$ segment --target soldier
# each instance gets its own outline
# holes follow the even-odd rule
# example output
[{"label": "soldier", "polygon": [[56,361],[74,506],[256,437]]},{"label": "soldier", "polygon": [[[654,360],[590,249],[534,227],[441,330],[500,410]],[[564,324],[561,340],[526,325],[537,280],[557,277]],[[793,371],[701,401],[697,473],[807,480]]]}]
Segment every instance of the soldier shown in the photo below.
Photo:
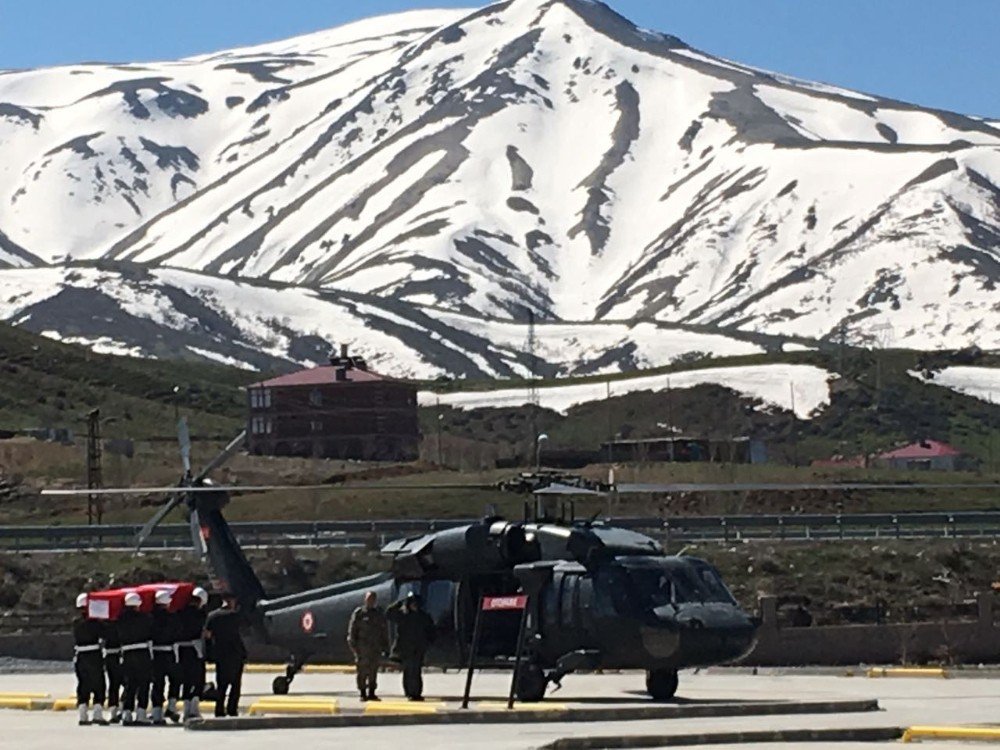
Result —
[{"label": "soldier", "polygon": [[364,604],[353,611],[348,625],[347,642],[354,655],[357,667],[357,684],[362,701],[380,701],[376,694],[378,669],[381,657],[387,651],[388,645],[388,628],[384,613],[377,605],[377,594],[373,591],[368,591],[364,596]]},{"label": "soldier", "polygon": [[121,643],[124,686],[122,723],[124,727],[147,723],[147,710],[152,672],[152,645],[151,641],[152,627],[151,615],[141,612],[142,598],[137,592],[131,592],[125,595],[125,609],[118,621],[118,632]]},{"label": "soldier", "polygon": [[92,724],[87,709],[93,699],[93,723],[106,726],[108,722],[104,719],[102,705],[105,699],[105,685],[102,660],[101,641],[102,628],[100,623],[89,618],[87,613],[88,601],[87,594],[81,593],[76,600],[76,607],[79,613],[73,624],[74,646],[74,664],[77,681],[77,704],[80,727]]},{"label": "soldier", "polygon": [[410,701],[423,701],[422,667],[428,646],[433,642],[435,635],[435,626],[431,617],[421,609],[421,598],[411,591],[405,599],[398,601],[387,609],[387,617],[396,627],[396,636],[392,651],[392,658],[398,659],[401,665],[404,694]]},{"label": "soldier", "polygon": [[217,695],[215,705],[215,717],[237,716],[240,697],[243,668],[247,657],[247,652],[240,633],[242,619],[237,600],[232,594],[223,594],[223,607],[210,613],[206,619],[205,633],[211,645],[216,667]]},{"label": "soldier", "polygon": [[103,623],[102,632],[104,667],[107,678],[107,702],[110,713],[110,723],[119,723],[122,717],[120,703],[123,678],[121,647],[117,625],[114,621],[108,620]]},{"label": "soldier", "polygon": [[203,638],[206,620],[205,606],[208,601],[208,594],[204,588],[199,587],[194,589],[188,605],[177,614],[180,620],[180,639],[178,643],[179,665],[181,676],[181,697],[184,703],[183,720],[200,718],[199,702],[204,688],[205,678],[205,646]]},{"label": "soldier", "polygon": [[[165,725],[164,712],[165,693],[168,677],[176,685],[176,660],[175,645],[178,640],[178,618],[169,611],[172,599],[171,593],[166,590],[158,590],[155,596],[155,606],[152,616],[151,638],[152,642],[152,674],[151,687],[152,723],[157,726]],[[172,706],[168,703],[167,714],[176,724],[180,717],[176,712],[176,697]]]}]

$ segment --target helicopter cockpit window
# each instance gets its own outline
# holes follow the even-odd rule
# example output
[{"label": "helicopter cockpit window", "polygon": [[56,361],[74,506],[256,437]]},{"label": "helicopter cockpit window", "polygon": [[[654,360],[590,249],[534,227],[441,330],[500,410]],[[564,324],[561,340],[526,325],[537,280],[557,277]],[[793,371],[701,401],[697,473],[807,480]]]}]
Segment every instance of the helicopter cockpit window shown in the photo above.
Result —
[{"label": "helicopter cockpit window", "polygon": [[675,589],[672,581],[665,570],[654,568],[631,568],[628,572],[632,590],[640,607],[644,609],[650,609],[671,604],[676,602]]},{"label": "helicopter cockpit window", "polygon": [[710,602],[735,603],[735,601],[716,570],[710,566],[705,564],[696,565],[696,570],[698,577],[699,587],[702,591],[704,596],[704,600]]}]

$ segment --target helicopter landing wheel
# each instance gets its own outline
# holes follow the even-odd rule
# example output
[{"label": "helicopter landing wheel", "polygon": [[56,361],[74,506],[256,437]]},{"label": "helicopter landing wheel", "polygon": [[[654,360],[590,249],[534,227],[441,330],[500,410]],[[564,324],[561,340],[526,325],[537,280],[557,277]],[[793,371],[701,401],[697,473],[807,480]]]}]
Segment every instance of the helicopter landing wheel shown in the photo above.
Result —
[{"label": "helicopter landing wheel", "polygon": [[272,682],[272,690],[274,695],[287,695],[289,691],[291,680],[286,676],[277,676]]},{"label": "helicopter landing wheel", "polygon": [[522,667],[518,675],[516,690],[516,696],[519,701],[529,703],[540,702],[544,697],[548,681],[543,670],[535,664],[527,664]]},{"label": "helicopter landing wheel", "polygon": [[654,700],[661,701],[671,700],[675,696],[679,683],[679,678],[676,670],[664,669],[655,669],[647,672],[646,681],[646,687],[649,694]]}]

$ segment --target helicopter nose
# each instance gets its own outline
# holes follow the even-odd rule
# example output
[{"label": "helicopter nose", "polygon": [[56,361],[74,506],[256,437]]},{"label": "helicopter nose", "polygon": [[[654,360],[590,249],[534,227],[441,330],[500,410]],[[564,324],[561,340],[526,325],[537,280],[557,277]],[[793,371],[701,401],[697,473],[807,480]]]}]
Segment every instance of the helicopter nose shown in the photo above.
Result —
[{"label": "helicopter nose", "polygon": [[676,621],[680,627],[685,650],[693,655],[699,655],[708,661],[717,663],[734,660],[746,654],[755,645],[757,624],[748,616],[736,607],[716,607],[699,608],[695,611],[680,613]]}]

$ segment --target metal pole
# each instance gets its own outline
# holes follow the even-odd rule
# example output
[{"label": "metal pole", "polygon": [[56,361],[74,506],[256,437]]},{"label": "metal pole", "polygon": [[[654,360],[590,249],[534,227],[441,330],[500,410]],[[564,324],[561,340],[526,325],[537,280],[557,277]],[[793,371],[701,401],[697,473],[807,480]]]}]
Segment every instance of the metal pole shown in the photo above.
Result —
[{"label": "metal pole", "polygon": [[477,610],[474,625],[472,643],[470,649],[467,667],[468,671],[461,709],[468,709],[469,700],[475,665],[475,658],[479,643],[481,632],[482,613],[483,603],[483,597],[481,594],[478,601]]},{"label": "metal pole", "polygon": [[797,416],[795,408],[795,401],[794,382],[790,382],[791,409],[792,419],[792,428],[791,432],[793,459],[793,465],[797,467],[798,465],[797,427]]},{"label": "metal pole", "polygon": [[527,621],[531,600],[529,596],[525,603],[520,623],[516,649],[514,669],[509,693],[507,706],[508,710],[513,709],[516,689],[519,676],[523,653],[523,647],[525,638]]},{"label": "metal pole", "polygon": [[443,414],[441,413],[440,400],[440,395],[436,393],[436,416],[437,456],[437,463],[438,467],[443,466],[442,447],[442,426]]}]

